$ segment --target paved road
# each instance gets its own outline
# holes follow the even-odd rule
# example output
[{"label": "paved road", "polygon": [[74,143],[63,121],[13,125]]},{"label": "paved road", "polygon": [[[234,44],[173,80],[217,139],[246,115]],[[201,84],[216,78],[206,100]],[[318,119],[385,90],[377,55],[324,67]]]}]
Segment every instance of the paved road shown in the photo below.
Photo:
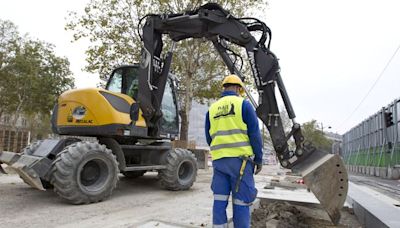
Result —
[{"label": "paved road", "polygon": [[362,175],[351,173],[349,173],[349,180],[356,184],[366,186],[375,190],[387,196],[396,200],[400,201],[400,180],[392,180],[371,176]]}]

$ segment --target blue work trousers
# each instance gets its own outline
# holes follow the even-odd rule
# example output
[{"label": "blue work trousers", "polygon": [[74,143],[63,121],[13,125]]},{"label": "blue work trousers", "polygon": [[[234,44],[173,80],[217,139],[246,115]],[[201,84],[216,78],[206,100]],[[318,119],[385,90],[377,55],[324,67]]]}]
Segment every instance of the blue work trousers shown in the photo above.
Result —
[{"label": "blue work trousers", "polygon": [[238,192],[236,192],[236,184],[240,174],[240,170],[243,159],[236,157],[232,158],[222,158],[213,161],[213,177],[211,187],[214,195],[213,214],[213,227],[227,227],[227,218],[226,211],[230,194],[232,191],[233,217],[234,228],[245,228],[250,227],[250,209],[249,207],[256,197],[257,193],[255,186],[253,175],[254,171],[254,166],[251,162],[247,162],[242,179],[239,186]]}]

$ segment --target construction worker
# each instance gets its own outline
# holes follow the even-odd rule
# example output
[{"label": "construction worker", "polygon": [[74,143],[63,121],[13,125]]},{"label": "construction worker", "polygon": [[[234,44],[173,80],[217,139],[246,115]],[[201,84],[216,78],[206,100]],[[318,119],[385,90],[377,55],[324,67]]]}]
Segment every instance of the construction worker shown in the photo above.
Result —
[{"label": "construction worker", "polygon": [[227,220],[226,210],[230,193],[232,193],[233,213],[233,219],[234,227],[241,228],[250,227],[250,205],[255,200],[257,193],[254,182],[253,173],[258,174],[262,168],[262,144],[258,121],[255,111],[251,104],[239,95],[243,95],[243,82],[237,75],[227,75],[222,82],[224,90],[222,96],[218,101],[212,104],[206,116],[205,127],[205,132],[207,141],[210,146],[213,169],[213,177],[211,187],[214,195],[213,214],[213,227],[228,227]]}]

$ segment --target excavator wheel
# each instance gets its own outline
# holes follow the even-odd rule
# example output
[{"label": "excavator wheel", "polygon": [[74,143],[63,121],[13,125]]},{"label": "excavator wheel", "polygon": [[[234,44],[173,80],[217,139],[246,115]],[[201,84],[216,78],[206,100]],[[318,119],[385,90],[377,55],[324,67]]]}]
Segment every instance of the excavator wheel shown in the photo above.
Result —
[{"label": "excavator wheel", "polygon": [[188,190],[192,186],[196,179],[197,173],[197,162],[195,157],[193,153],[185,149],[177,148],[170,151],[167,156],[166,161],[167,168],[159,171],[159,176],[162,186],[167,189],[175,191],[182,190]]},{"label": "excavator wheel", "polygon": [[[24,154],[28,155],[32,155],[35,151],[40,145],[42,142],[42,140],[40,140],[33,143],[32,143],[20,151],[23,156]],[[40,180],[42,184],[44,189],[52,189],[53,187],[53,186],[50,182],[45,180],[41,178],[40,179]],[[26,184],[31,185],[23,178],[20,174],[20,177]]]},{"label": "excavator wheel", "polygon": [[103,145],[96,142],[83,141],[74,143],[67,147],[61,152],[57,156],[53,164],[51,176],[51,182],[54,186],[54,191],[62,198],[73,204],[86,204],[98,202],[110,197],[117,184],[119,171],[116,159],[112,152]]}]

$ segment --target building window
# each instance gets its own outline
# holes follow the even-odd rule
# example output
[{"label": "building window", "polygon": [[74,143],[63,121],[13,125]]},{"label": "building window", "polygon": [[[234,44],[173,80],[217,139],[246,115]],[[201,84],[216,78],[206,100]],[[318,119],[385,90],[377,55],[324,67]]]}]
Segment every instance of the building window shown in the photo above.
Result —
[{"label": "building window", "polygon": [[10,117],[8,115],[4,115],[6,116],[3,116],[3,123],[5,124],[9,124],[10,122]]},{"label": "building window", "polygon": [[22,118],[22,126],[25,127],[27,126],[27,120],[24,118]]}]

